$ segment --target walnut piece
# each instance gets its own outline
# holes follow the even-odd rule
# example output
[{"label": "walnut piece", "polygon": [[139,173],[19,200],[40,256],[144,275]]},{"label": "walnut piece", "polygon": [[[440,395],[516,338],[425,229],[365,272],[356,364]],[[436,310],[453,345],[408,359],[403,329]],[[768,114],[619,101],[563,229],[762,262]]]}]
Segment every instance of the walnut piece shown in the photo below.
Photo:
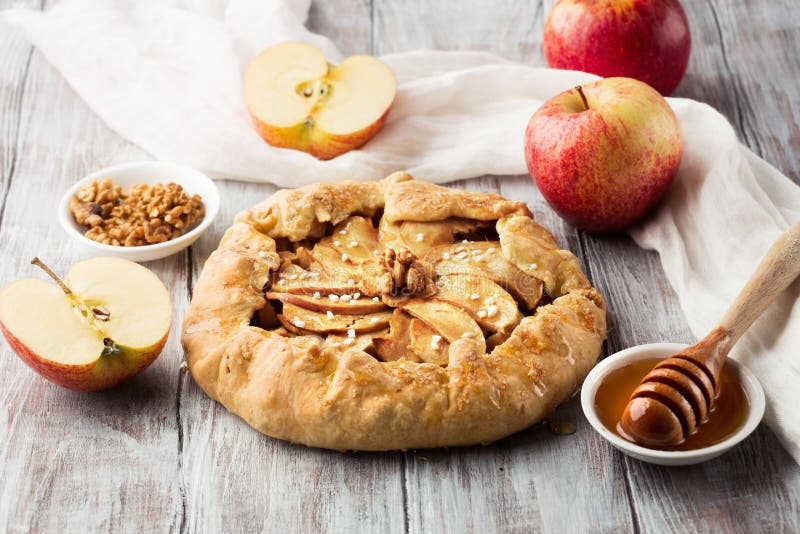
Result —
[{"label": "walnut piece", "polygon": [[430,265],[417,259],[415,255],[406,247],[396,251],[392,249],[384,250],[379,259],[379,270],[371,280],[365,280],[367,290],[377,293],[385,297],[412,296],[422,296],[435,293],[432,278],[432,270]]},{"label": "walnut piece", "polygon": [[189,228],[205,216],[205,208],[200,195],[188,196],[180,185],[173,183],[149,185],[139,184],[132,187],[127,193],[123,193],[121,186],[113,184],[109,179],[87,183],[70,200],[70,210],[79,224],[88,227],[85,236],[97,242],[119,246],[139,246],[165,242],[180,236]]},{"label": "walnut piece", "polygon": [[79,224],[93,228],[102,224],[104,216],[108,217],[114,206],[123,198],[121,186],[114,185],[109,178],[101,181],[94,181],[82,187],[70,200],[70,209]]}]

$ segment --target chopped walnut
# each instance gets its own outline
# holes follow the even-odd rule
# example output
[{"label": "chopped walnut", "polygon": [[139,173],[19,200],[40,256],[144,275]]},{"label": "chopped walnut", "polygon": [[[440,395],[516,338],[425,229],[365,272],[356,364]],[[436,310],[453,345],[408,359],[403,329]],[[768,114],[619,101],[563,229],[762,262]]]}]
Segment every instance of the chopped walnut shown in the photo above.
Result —
[{"label": "chopped walnut", "polygon": [[379,259],[379,272],[364,283],[371,287],[366,288],[369,293],[377,293],[384,296],[408,296],[413,295],[422,296],[433,291],[433,284],[431,280],[431,270],[430,266],[421,261],[407,248],[403,248],[398,251],[392,249],[384,250]]},{"label": "chopped walnut", "polygon": [[77,196],[73,196],[70,200],[70,210],[73,214],[78,224],[93,228],[102,224],[104,211],[101,205],[93,202],[83,202],[79,200]]},{"label": "chopped walnut", "polygon": [[70,199],[70,209],[78,223],[89,228],[84,235],[97,242],[119,246],[140,246],[164,242],[178,237],[205,215],[205,208],[200,195],[188,196],[181,186],[173,183],[152,185],[144,184],[135,185],[125,194],[119,186],[107,179],[92,182],[84,186]]},{"label": "chopped walnut", "polygon": [[123,198],[123,194],[121,186],[113,184],[110,179],[105,179],[101,181],[95,181],[85,185],[78,191],[77,196],[79,200],[83,202],[99,204],[106,213],[110,213],[111,209]]},{"label": "chopped walnut", "polygon": [[82,187],[70,200],[70,208],[78,223],[85,226],[94,227],[101,225],[104,217],[108,217],[114,206],[118,204],[123,196],[121,187],[112,183],[110,179],[99,181],[94,181]]}]

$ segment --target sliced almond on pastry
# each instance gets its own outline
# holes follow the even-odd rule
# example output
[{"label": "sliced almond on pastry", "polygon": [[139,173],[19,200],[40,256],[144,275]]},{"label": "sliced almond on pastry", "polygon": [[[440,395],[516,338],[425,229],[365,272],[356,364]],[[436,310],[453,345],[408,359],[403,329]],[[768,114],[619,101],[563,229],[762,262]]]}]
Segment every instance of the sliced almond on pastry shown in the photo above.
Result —
[{"label": "sliced almond on pastry", "polygon": [[347,332],[352,331],[352,335],[375,331],[387,327],[391,316],[391,312],[384,312],[365,315],[351,315],[315,312],[286,302],[283,307],[283,313],[277,316],[283,326],[291,331],[322,333]]},{"label": "sliced almond on pastry", "polygon": [[345,293],[341,295],[322,295],[318,297],[300,294],[276,292],[268,292],[265,297],[270,300],[277,300],[313,311],[324,313],[328,311],[338,315],[359,315],[376,313],[388,310],[387,306],[382,301],[375,301],[370,298],[360,296],[356,293]]},{"label": "sliced almond on pastry", "polygon": [[469,242],[433,248],[424,259],[434,264],[435,272],[441,276],[452,274],[472,274],[485,276],[505,289],[529,309],[534,309],[540,300],[543,292],[543,284],[538,278],[525,272],[503,257],[499,244],[495,242]]},{"label": "sliced almond on pastry", "polygon": [[438,290],[436,298],[450,302],[458,306],[468,313],[483,329],[493,332],[510,333],[523,317],[519,310],[515,301],[512,296],[498,285],[486,277],[468,274],[450,274],[439,277],[436,283]]},{"label": "sliced almond on pastry", "polygon": [[411,318],[409,325],[410,343],[409,350],[418,356],[424,362],[443,366],[448,364],[448,353],[449,343],[439,334],[424,322],[416,318]]},{"label": "sliced almond on pastry", "polygon": [[468,337],[473,339],[481,345],[483,351],[485,348],[483,332],[476,322],[465,312],[454,304],[441,300],[433,300],[411,299],[403,305],[401,309],[416,318],[424,322],[450,343],[462,337]]}]

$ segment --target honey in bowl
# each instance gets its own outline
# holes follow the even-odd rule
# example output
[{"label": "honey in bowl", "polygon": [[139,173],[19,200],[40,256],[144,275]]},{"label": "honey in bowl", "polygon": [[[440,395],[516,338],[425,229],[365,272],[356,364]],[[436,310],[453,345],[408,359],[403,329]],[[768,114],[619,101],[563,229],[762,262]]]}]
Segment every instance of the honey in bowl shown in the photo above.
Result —
[{"label": "honey in bowl", "polygon": [[[738,430],[746,421],[750,407],[749,401],[741,383],[737,370],[733,365],[726,364],[720,373],[718,395],[706,422],[698,427],[697,431],[678,445],[660,450],[694,450],[711,446],[724,440]],[[626,366],[614,370],[604,377],[596,392],[594,404],[597,415],[604,426],[619,436],[624,438],[616,428],[633,391],[654,366],[662,360],[658,358],[649,358],[636,361]]]}]

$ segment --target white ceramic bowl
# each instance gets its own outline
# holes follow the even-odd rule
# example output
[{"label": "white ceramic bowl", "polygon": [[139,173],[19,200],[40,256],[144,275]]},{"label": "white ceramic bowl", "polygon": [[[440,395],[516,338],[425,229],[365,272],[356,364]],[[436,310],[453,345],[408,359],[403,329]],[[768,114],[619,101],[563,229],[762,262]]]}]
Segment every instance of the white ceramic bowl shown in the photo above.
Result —
[{"label": "white ceramic bowl", "polygon": [[762,419],[765,408],[765,399],[762,387],[754,375],[743,365],[732,359],[727,360],[736,369],[750,404],[750,409],[745,423],[734,433],[722,442],[708,447],[687,451],[663,451],[650,449],[636,445],[620,437],[604,425],[597,416],[594,406],[595,397],[599,386],[604,378],[612,371],[636,361],[653,358],[666,358],[684,349],[688,345],[675,343],[656,343],[632,347],[611,355],[599,363],[589,374],[584,382],[581,393],[581,404],[586,417],[597,432],[619,450],[635,458],[653,464],[674,466],[695,464],[712,459],[728,451],[754,431]]},{"label": "white ceramic bowl", "polygon": [[[204,174],[192,168],[172,163],[155,161],[139,161],[112,166],[90,174],[76,183],[64,194],[59,206],[59,222],[68,235],[90,252],[107,256],[119,257],[138,262],[155,260],[177,253],[192,244],[210,225],[218,214],[220,202],[219,192],[213,181]],[[190,231],[179,237],[166,242],[135,247],[116,246],[98,243],[84,236],[85,228],[78,224],[69,209],[69,200],[85,183],[108,178],[126,190],[133,185],[142,183],[151,184],[173,182],[181,186],[189,194],[199,194],[205,205],[205,217]]]}]

